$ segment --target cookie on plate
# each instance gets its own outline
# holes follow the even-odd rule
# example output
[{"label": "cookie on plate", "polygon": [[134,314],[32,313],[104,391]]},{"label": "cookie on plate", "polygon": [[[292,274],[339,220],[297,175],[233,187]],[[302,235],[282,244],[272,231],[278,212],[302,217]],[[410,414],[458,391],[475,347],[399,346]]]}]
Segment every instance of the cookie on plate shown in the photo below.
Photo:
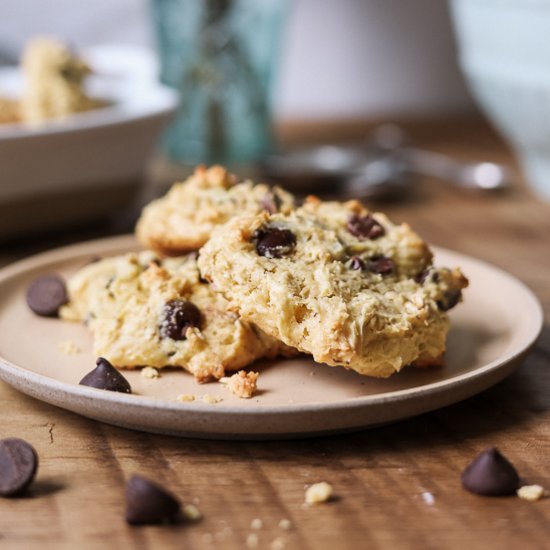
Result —
[{"label": "cookie on plate", "polygon": [[185,368],[200,382],[223,377],[225,372],[240,369],[260,358],[295,353],[241,318],[235,313],[228,310],[225,300],[205,282],[201,281],[194,256],[157,260],[150,251],[103,259],[85,266],[68,281],[69,303],[61,309],[60,316],[67,320],[84,320],[93,333],[95,355],[104,357],[118,368],[149,366],[160,368],[168,366]]},{"label": "cookie on plate", "polygon": [[136,235],[141,244],[162,254],[172,256],[199,249],[208,240],[213,229],[225,223],[235,215],[246,214],[256,214],[264,210],[272,213],[279,212],[287,212],[294,207],[294,199],[292,195],[277,187],[273,187],[263,184],[254,184],[250,181],[238,183],[236,178],[219,165],[208,168],[201,166],[195,170],[193,175],[182,183],[175,183],[165,196],[153,201],[144,208],[136,227]]},{"label": "cookie on plate", "polygon": [[430,249],[407,225],[395,225],[382,214],[371,214],[357,201],[323,203],[311,197],[302,208],[287,214],[262,214],[235,218],[213,233],[212,238],[201,250],[199,264],[202,276],[211,281],[215,289],[221,292],[235,311],[277,339],[313,356],[316,361],[335,366],[340,365],[365,375],[386,377],[412,363],[422,366],[441,364],[449,323],[446,311],[458,303],[467,281],[460,271],[433,267]]}]

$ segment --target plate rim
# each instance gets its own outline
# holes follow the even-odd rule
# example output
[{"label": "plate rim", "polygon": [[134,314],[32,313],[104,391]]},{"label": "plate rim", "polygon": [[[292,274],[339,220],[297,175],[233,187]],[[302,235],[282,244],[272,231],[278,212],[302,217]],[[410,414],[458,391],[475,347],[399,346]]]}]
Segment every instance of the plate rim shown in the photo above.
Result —
[{"label": "plate rim", "polygon": [[[303,404],[290,403],[266,405],[256,409],[241,405],[217,403],[218,404],[172,402],[157,398],[133,394],[129,395],[81,386],[75,383],[64,382],[17,365],[0,355],[0,378],[13,387],[11,381],[6,379],[5,375],[13,375],[26,383],[37,384],[42,388],[82,398],[105,401],[111,404],[140,405],[144,408],[169,412],[203,411],[216,415],[239,414],[266,416],[264,415],[339,410],[349,410],[418,398],[424,394],[439,395],[454,388],[463,386],[472,381],[513,362],[528,352],[537,339],[544,325],[544,312],[541,304],[534,292],[523,282],[503,269],[480,259],[442,247],[431,246],[436,255],[440,253],[449,254],[460,260],[473,261],[498,274],[517,286],[531,303],[534,315],[530,317],[530,325],[525,342],[520,347],[509,350],[492,361],[476,369],[442,380],[418,386],[371,395],[352,397],[329,403],[317,401]],[[132,234],[128,234],[84,241],[48,250],[17,261],[0,269],[0,286],[17,276],[45,264],[72,259],[89,254],[88,249],[97,252],[96,248],[101,248],[107,252],[140,247]]]}]

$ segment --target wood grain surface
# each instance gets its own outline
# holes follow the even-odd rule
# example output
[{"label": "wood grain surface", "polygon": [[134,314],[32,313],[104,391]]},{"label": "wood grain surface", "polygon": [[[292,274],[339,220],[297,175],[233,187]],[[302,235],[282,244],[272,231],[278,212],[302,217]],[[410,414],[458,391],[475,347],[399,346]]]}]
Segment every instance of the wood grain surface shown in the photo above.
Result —
[{"label": "wood grain surface", "polygon": [[[521,181],[511,192],[498,196],[467,195],[447,188],[439,182],[428,182],[400,202],[374,205],[387,211],[396,221],[406,220],[430,242],[482,258],[518,276],[532,288],[543,303],[547,325],[534,350],[516,373],[489,391],[453,406],[390,426],[344,435],[310,440],[248,443],[180,439],[127,431],[85,419],[26,397],[0,382],[1,437],[21,436],[33,444],[40,455],[38,478],[26,498],[0,499],[0,548],[18,550],[52,548],[133,548],[238,549],[250,547],[273,549],[434,549],[549,548],[550,498],[531,503],[515,497],[478,497],[462,490],[459,475],[467,463],[485,447],[496,445],[516,466],[524,480],[550,488],[550,206],[534,199]],[[186,503],[195,503],[204,515],[201,522],[177,526],[129,527],[124,521],[124,483],[132,473],[141,473],[165,484]],[[508,150],[482,123],[410,125],[409,131],[418,144],[465,158],[513,162]],[[34,238],[1,247],[1,263],[56,244],[97,235],[105,230],[93,229],[80,233]],[[336,498],[324,505],[304,507],[304,486],[326,480],[333,485]],[[281,519],[291,520],[290,530],[279,526]],[[250,524],[259,518],[262,524],[257,530]]]}]

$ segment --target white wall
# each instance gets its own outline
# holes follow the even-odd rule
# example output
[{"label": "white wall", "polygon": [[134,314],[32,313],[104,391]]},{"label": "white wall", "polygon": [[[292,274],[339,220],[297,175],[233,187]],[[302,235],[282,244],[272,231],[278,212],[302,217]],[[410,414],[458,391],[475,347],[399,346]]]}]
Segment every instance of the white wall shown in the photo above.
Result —
[{"label": "white wall", "polygon": [[[296,118],[374,116],[386,113],[419,113],[463,110],[472,106],[455,60],[455,53],[447,6],[445,0],[289,0],[289,20],[282,48],[281,68],[277,90],[276,112],[279,116]],[[0,0],[0,49],[20,49],[29,36],[47,33],[59,34],[79,47],[104,42],[123,42],[135,44],[153,44],[148,15],[149,0],[94,0],[85,3],[77,0]]]},{"label": "white wall", "polygon": [[347,116],[393,112],[423,112],[461,109],[471,107],[465,86],[456,64],[454,43],[446,1],[441,0],[299,0],[294,3],[294,11],[290,20],[279,88],[279,112],[285,116],[313,117],[326,115]]}]

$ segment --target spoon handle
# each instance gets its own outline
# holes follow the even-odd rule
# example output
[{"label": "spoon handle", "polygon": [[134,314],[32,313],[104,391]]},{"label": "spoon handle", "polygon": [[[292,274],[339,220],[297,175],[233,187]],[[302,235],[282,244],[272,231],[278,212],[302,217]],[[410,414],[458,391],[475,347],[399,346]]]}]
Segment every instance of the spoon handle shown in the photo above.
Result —
[{"label": "spoon handle", "polygon": [[399,150],[399,155],[405,160],[408,170],[419,175],[438,178],[461,188],[476,189],[492,191],[509,187],[512,181],[512,175],[509,169],[502,165],[490,162],[467,163],[459,161],[445,155],[419,149],[406,147]]}]

